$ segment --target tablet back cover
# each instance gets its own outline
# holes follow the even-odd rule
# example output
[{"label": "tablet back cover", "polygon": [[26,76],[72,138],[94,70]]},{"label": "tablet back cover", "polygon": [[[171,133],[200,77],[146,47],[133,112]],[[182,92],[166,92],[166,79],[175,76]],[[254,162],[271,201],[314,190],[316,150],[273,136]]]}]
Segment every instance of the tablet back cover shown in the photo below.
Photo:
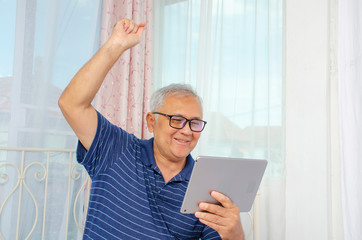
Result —
[{"label": "tablet back cover", "polygon": [[181,213],[193,213],[199,210],[198,203],[205,202],[217,203],[217,201],[210,196],[210,192],[214,190],[222,193],[229,197],[239,208],[240,212],[248,212],[251,208],[259,187],[267,165],[267,160],[262,160],[239,158],[210,157],[206,156],[200,156],[195,160],[195,164],[193,169],[188,187],[186,191],[181,209],[180,208]]}]

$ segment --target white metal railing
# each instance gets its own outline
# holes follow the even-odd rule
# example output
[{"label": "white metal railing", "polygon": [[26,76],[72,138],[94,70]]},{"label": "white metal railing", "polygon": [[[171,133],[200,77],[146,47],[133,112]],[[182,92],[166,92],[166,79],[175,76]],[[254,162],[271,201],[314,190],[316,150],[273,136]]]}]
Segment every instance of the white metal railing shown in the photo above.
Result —
[{"label": "white metal railing", "polygon": [[[37,225],[40,225],[41,229],[36,235],[37,239],[46,239],[45,233],[47,221],[46,220],[47,214],[48,180],[51,173],[49,166],[52,160],[51,153],[61,153],[67,155],[66,159],[68,167],[67,172],[67,188],[67,192],[62,194],[66,196],[66,216],[62,223],[65,227],[64,239],[74,239],[74,236],[67,234],[70,224],[75,225],[79,234],[78,239],[82,236],[87,211],[90,186],[90,178],[83,168],[75,169],[80,166],[75,160],[75,150],[67,149],[62,150],[56,149],[13,148],[4,147],[0,147],[0,187],[8,183],[10,178],[6,170],[12,167],[15,172],[12,177],[15,183],[13,187],[6,193],[3,188],[0,188],[0,239],[5,240],[1,226],[4,219],[4,208],[9,204],[9,200],[13,197],[12,203],[18,206],[15,208],[17,213],[16,220],[15,239],[18,240],[21,230],[21,215],[24,191],[28,192],[34,205],[35,216],[30,230],[26,235],[25,239],[29,239],[32,235]],[[250,239],[251,235],[253,240],[260,240],[260,202],[259,204],[260,193],[258,192],[255,199],[252,212],[247,213],[250,219],[250,227],[246,234],[246,239]],[[38,182],[43,182],[43,192],[42,196],[35,196],[27,183],[29,179],[27,172],[34,166],[40,167],[40,170],[36,171],[33,178]],[[46,158],[39,161],[31,161],[26,165],[26,153],[32,153],[31,152],[44,153]],[[76,189],[71,188],[72,183],[82,180],[80,187]],[[11,155],[12,152],[20,153],[20,161],[16,155]],[[39,221],[39,213],[41,207],[43,209],[41,218]],[[39,198],[43,199],[42,203],[37,202]],[[75,194],[74,200],[70,197]],[[16,199],[15,194],[18,194]],[[15,213],[11,212],[12,216]],[[71,220],[75,222],[70,223]]]},{"label": "white metal railing", "polygon": [[[9,217],[4,216],[4,212],[7,205],[9,205],[11,217],[13,218],[16,210],[16,224],[15,233],[11,232],[8,239],[17,239],[24,238],[19,236],[21,231],[27,240],[32,236],[36,227],[41,228],[36,235],[36,239],[45,239],[46,224],[48,198],[51,193],[48,194],[48,182],[53,171],[49,168],[52,162],[52,155],[57,153],[65,155],[57,161],[66,161],[68,166],[66,170],[67,185],[66,202],[64,206],[66,206],[66,217],[61,224],[65,226],[65,230],[64,239],[68,238],[68,231],[70,224],[75,225],[81,236],[82,234],[86,214],[90,180],[83,168],[75,168],[80,165],[76,163],[74,157],[74,150],[20,148],[16,148],[0,147],[0,226],[0,239],[5,240],[3,233],[4,229],[1,228],[5,223],[5,217],[9,222]],[[33,217],[34,221],[26,224],[31,226],[30,230],[24,234],[25,230],[21,228],[25,225],[20,223],[25,220],[22,216],[22,211],[27,210],[23,208],[26,191],[30,197],[33,207],[34,216],[27,218],[27,221]],[[38,167],[34,174],[34,180],[42,185],[37,187],[36,193],[28,186],[31,179],[30,172],[36,167]],[[27,159],[26,153],[38,153],[42,156],[36,161]],[[80,187],[78,190],[71,187],[75,182],[79,182],[83,179],[83,183],[79,183]],[[71,223],[70,214],[72,214],[74,223]],[[83,192],[86,197],[79,198]],[[39,219],[39,211],[42,211],[42,215]],[[77,216],[77,208],[79,213],[83,216]],[[9,185],[7,192],[5,185]],[[75,194],[74,200],[70,197]],[[80,202],[79,199],[85,199]],[[27,200],[26,204],[30,204]]]}]

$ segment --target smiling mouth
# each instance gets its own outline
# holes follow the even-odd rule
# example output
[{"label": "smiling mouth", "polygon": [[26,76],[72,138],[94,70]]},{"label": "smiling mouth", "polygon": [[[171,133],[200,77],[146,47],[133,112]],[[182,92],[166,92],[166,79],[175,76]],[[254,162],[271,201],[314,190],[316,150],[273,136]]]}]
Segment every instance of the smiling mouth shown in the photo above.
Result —
[{"label": "smiling mouth", "polygon": [[175,139],[176,141],[184,144],[187,143],[191,142],[189,141],[191,140],[184,140],[176,138]]}]

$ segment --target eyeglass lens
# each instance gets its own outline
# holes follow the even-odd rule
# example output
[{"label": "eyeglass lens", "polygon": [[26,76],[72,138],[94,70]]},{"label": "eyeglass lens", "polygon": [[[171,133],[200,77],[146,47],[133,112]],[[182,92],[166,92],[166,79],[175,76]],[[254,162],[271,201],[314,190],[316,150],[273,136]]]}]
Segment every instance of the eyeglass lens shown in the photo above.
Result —
[{"label": "eyeglass lens", "polygon": [[[176,116],[172,116],[170,120],[170,125],[175,128],[179,128],[179,129],[184,127],[188,120],[182,117]],[[204,126],[204,122],[200,120],[194,119],[190,121],[190,126],[191,130],[196,131],[200,131],[202,130]]]}]

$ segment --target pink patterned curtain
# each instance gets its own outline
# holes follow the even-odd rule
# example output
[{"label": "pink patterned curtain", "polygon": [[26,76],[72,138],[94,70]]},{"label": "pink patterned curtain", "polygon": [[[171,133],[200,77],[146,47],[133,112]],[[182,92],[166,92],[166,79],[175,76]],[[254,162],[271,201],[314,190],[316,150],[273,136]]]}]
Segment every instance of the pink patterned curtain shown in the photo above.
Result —
[{"label": "pink patterned curtain", "polygon": [[135,23],[146,22],[146,26],[143,38],[140,44],[125,52],[116,63],[108,74],[95,99],[95,108],[111,122],[140,138],[148,138],[152,135],[148,132],[145,120],[145,116],[149,109],[149,100],[152,93],[152,54],[151,50],[152,38],[152,1],[142,0],[104,0],[102,8],[101,45],[103,45],[112,33],[113,27],[120,19],[126,18],[133,19]]}]

